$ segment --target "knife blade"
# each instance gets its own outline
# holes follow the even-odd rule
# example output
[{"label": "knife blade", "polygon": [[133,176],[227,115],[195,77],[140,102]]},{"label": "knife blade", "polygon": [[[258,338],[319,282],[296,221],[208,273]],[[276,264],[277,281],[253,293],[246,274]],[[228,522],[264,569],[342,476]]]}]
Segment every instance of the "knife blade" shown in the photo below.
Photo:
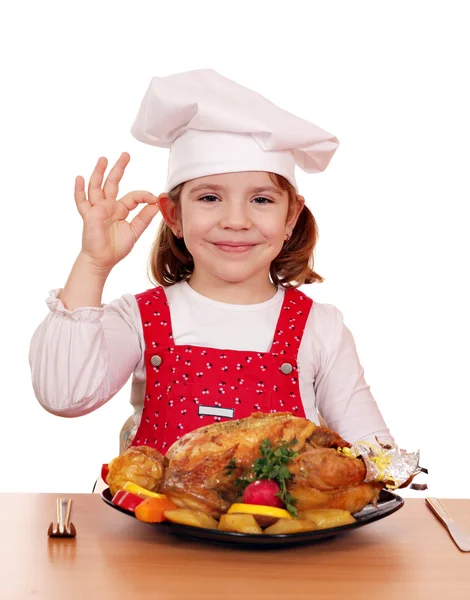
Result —
[{"label": "knife blade", "polygon": [[454,542],[459,548],[461,551],[470,552],[470,535],[467,533],[457,525],[440,500],[436,498],[425,498],[425,502],[447,529]]}]

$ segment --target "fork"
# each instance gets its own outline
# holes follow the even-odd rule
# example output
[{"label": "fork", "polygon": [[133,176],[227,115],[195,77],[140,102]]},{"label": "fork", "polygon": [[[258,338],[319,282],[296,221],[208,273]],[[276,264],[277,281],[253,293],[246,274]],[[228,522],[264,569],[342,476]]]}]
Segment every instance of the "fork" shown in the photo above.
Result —
[{"label": "fork", "polygon": [[51,521],[48,531],[48,537],[63,537],[68,538],[76,536],[76,530],[74,524],[69,522],[71,510],[72,499],[62,498],[57,498],[57,524],[55,528]]},{"label": "fork", "polygon": [[453,540],[460,550],[466,552],[470,552],[470,535],[464,531],[457,525],[440,500],[436,498],[425,498],[425,502],[447,529]]}]

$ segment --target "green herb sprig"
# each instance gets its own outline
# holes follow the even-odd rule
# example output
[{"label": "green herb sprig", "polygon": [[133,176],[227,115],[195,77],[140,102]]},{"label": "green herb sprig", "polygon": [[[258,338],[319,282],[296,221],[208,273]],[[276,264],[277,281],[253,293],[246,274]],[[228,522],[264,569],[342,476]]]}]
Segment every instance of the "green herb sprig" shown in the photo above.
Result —
[{"label": "green herb sprig", "polygon": [[[251,471],[247,472],[235,481],[241,495],[248,485],[255,481],[263,479],[271,479],[276,481],[280,487],[280,491],[277,495],[285,505],[286,509],[292,516],[297,517],[297,511],[295,507],[296,499],[288,492],[286,483],[292,476],[288,468],[289,463],[299,454],[292,449],[298,442],[295,438],[289,442],[280,442],[273,447],[269,439],[264,439],[260,446],[260,457],[254,461]],[[237,467],[235,459],[232,459],[229,463],[226,468],[228,475],[232,474]]]},{"label": "green herb sprig", "polygon": [[235,458],[232,458],[226,466],[225,468],[226,474],[227,476],[231,476],[234,472],[236,470],[237,466]]}]

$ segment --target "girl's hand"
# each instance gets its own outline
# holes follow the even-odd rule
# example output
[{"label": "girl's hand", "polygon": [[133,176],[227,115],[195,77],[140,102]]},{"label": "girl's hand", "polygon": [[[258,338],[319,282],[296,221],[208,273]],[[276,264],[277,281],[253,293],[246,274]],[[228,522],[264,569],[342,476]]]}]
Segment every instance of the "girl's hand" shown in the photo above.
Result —
[{"label": "girl's hand", "polygon": [[[88,199],[84,187],[84,177],[78,176],[75,181],[75,202],[84,224],[83,231],[81,256],[87,260],[93,268],[103,271],[109,271],[121,260],[130,253],[135,243],[148,226],[159,210],[158,198],[149,192],[143,191],[132,191],[117,201],[119,183],[130,160],[129,154],[124,152],[111,170],[103,186],[103,178],[108,162],[104,156],[100,158],[91,176],[88,188]],[[130,222],[125,219],[140,204],[147,204]]]}]

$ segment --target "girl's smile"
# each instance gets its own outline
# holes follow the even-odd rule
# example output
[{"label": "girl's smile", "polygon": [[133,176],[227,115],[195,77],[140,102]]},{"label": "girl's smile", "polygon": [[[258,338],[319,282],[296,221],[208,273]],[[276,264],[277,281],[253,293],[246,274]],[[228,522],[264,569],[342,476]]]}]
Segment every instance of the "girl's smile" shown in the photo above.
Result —
[{"label": "girl's smile", "polygon": [[254,248],[256,246],[253,244],[242,244],[234,242],[218,242],[212,244],[219,250],[229,253],[233,253],[237,254],[244,253]]}]

